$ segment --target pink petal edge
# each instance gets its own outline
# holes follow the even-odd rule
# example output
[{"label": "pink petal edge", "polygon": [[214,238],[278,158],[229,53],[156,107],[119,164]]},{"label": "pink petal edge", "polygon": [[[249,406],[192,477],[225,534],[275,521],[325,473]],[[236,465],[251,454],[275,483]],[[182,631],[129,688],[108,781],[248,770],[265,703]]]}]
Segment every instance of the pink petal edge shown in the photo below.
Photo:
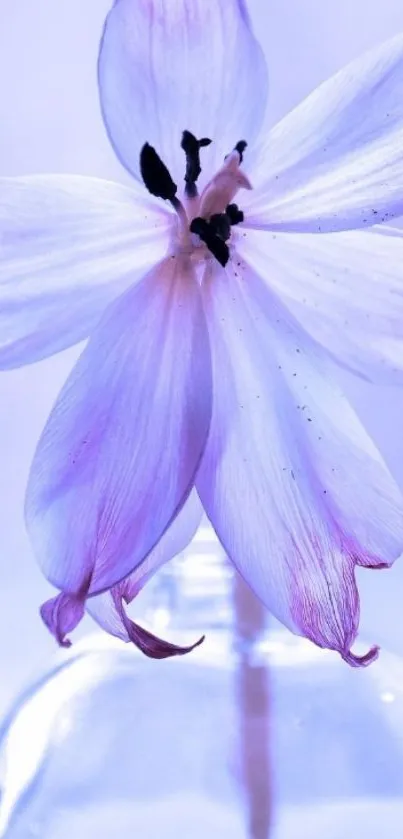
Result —
[{"label": "pink petal edge", "polygon": [[379,655],[380,647],[374,644],[367,653],[361,656],[354,654],[350,651],[345,653],[341,652],[341,657],[351,666],[355,668],[366,667],[371,664],[378,659]]},{"label": "pink petal edge", "polygon": [[[130,602],[134,595],[125,597],[125,583],[117,585],[111,592],[116,609],[127,632],[129,640],[147,657],[155,659],[161,659],[188,654],[204,641],[204,635],[191,645],[183,647],[159,638],[148,630],[134,622],[127,616],[122,601]],[[40,607],[40,614],[44,623],[53,635],[61,648],[70,648],[73,642],[65,635],[75,629],[83,617],[85,610],[85,599],[62,593],[53,598],[48,600]]]}]

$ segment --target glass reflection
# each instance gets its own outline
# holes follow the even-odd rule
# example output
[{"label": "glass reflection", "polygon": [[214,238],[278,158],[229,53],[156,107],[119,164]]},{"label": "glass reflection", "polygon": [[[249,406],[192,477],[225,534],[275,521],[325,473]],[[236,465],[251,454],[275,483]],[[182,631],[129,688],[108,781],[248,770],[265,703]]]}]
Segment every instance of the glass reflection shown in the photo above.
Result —
[{"label": "glass reflection", "polygon": [[351,670],[333,654],[322,651],[267,621],[267,615],[238,577],[234,578],[207,529],[201,529],[190,551],[163,570],[136,605],[137,614],[155,631],[165,628],[167,637],[184,644],[206,630],[206,643],[187,658],[162,662],[148,661],[134,650],[102,635],[94,636],[60,656],[52,676],[45,676],[17,702],[4,723],[0,747],[3,774],[0,813],[0,836],[10,839],[109,839],[114,835],[152,839],[190,836],[194,839],[301,839],[342,839],[362,834],[368,839],[400,839],[403,814],[402,786],[403,754],[403,661],[384,650],[378,662],[366,670]]}]

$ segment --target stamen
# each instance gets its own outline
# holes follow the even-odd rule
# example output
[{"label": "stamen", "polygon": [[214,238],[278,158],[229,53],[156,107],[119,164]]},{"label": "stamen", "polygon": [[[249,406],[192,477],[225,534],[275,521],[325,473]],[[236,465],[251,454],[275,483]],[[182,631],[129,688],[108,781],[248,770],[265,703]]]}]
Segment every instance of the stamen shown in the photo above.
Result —
[{"label": "stamen", "polygon": [[209,220],[198,217],[194,219],[190,226],[190,231],[198,234],[201,239],[206,245],[210,251],[218,260],[223,267],[227,264],[229,257],[229,250],[227,245],[223,250],[221,242],[225,244],[230,239],[231,233],[231,226],[241,223],[244,219],[244,214],[239,209],[236,204],[229,204],[226,209],[226,213],[218,213],[211,216]]},{"label": "stamen", "polygon": [[189,232],[197,234],[206,245],[208,249],[221,265],[225,267],[229,260],[229,248],[221,237],[215,233],[209,222],[200,217],[195,217],[191,223]]},{"label": "stamen", "polygon": [[230,239],[231,231],[231,222],[229,217],[225,213],[215,214],[210,218],[210,225],[215,233],[224,241],[228,241]]},{"label": "stamen", "polygon": [[174,182],[167,168],[155,150],[150,144],[146,143],[143,147],[140,154],[140,164],[141,174],[145,185],[149,192],[159,198],[170,201],[180,219],[181,229],[180,237],[181,237],[182,246],[188,247],[189,243],[189,232],[187,215],[184,207],[180,201],[176,196],[177,186]]},{"label": "stamen", "polygon": [[143,147],[140,154],[140,168],[143,181],[148,191],[155,196],[173,202],[175,198],[177,190],[177,186],[174,182],[167,168],[155,150],[150,144],[146,143]]},{"label": "stamen", "polygon": [[239,210],[238,205],[234,203],[227,205],[226,211],[226,215],[229,219],[230,225],[236,225],[244,221],[244,215],[243,211]]},{"label": "stamen", "polygon": [[248,145],[246,141],[242,140],[238,142],[234,148],[234,150],[238,151],[238,152],[240,156],[240,162],[242,165],[244,152]]},{"label": "stamen", "polygon": [[182,136],[181,147],[185,153],[186,157],[186,169],[185,180],[186,184],[185,191],[186,196],[190,198],[194,198],[198,195],[196,183],[198,178],[201,173],[200,156],[200,148],[210,145],[212,141],[208,138],[203,138],[199,140],[189,131],[185,130]]},{"label": "stamen", "polygon": [[[185,252],[192,253],[192,244],[189,233],[195,233],[224,268],[229,261],[230,253],[227,243],[231,235],[231,226],[238,224],[244,220],[244,214],[232,200],[240,188],[251,189],[252,187],[247,177],[240,169],[247,143],[241,139],[227,157],[226,161],[203,191],[200,201],[199,211],[200,215],[194,218],[189,227],[187,213],[181,201],[176,197],[177,186],[173,180],[168,169],[159,156],[154,147],[147,143],[142,147],[140,155],[140,168],[144,184],[150,193],[171,203],[179,218],[178,246]],[[185,194],[189,199],[197,196],[196,182],[201,172],[200,157],[200,149],[213,142],[208,138],[197,139],[191,132],[184,130],[180,147],[185,151],[186,157]],[[188,208],[190,217],[194,213],[194,204]]]},{"label": "stamen", "polygon": [[178,198],[174,197],[171,201],[172,205],[179,217],[182,223],[182,231],[188,231],[188,220],[185,208]]},{"label": "stamen", "polygon": [[232,152],[231,152],[224,157],[224,161],[226,161],[234,151],[238,152],[239,156],[239,165],[243,164],[243,160],[244,152],[248,145],[246,141],[242,140],[237,143]]}]

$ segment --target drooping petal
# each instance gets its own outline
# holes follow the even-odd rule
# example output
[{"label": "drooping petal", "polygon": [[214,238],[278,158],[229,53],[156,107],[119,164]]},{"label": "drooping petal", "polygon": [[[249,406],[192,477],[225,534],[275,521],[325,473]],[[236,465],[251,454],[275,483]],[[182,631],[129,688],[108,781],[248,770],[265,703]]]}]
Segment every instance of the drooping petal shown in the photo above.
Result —
[{"label": "drooping petal", "polygon": [[152,633],[148,630],[131,620],[127,615],[124,608],[123,601],[127,602],[125,594],[125,583],[121,583],[113,589],[112,595],[117,616],[125,630],[130,641],[143,652],[146,656],[156,659],[162,659],[179,655],[184,655],[190,652],[203,642],[204,636],[200,637],[196,642],[189,646],[184,647],[162,639]]},{"label": "drooping petal", "polygon": [[196,533],[202,519],[203,509],[196,491],[193,490],[177,517],[166,531],[158,544],[142,564],[128,577],[122,583],[118,583],[112,590],[88,599],[86,606],[87,611],[104,630],[126,642],[132,642],[147,655],[160,658],[184,653],[193,649],[195,645],[185,648],[161,640],[130,620],[124,611],[123,600],[128,604],[132,602],[148,580],[164,564],[185,549]]},{"label": "drooping petal", "polygon": [[267,74],[264,56],[248,25],[244,4],[237,0],[154,0],[117,0],[107,18],[99,55],[99,80],[101,103],[105,124],[115,150],[122,163],[135,177],[140,178],[139,161],[140,150],[146,141],[155,147],[179,185],[183,181],[185,173],[185,157],[180,147],[182,132],[189,129],[198,139],[207,137],[214,141],[210,148],[202,150],[202,167],[211,176],[224,157],[240,139],[253,141],[261,124],[266,104]]},{"label": "drooping petal", "polygon": [[213,368],[214,402],[210,436],[197,481],[201,501],[229,557],[272,613],[294,632],[307,636],[321,646],[336,650],[352,665],[366,664],[377,654],[374,648],[361,660],[351,652],[359,617],[359,603],[353,566],[383,567],[394,561],[403,550],[403,498],[379,454],[342,393],[331,382],[327,365],[317,356],[314,343],[303,339],[289,316],[260,279],[248,271],[239,279],[236,264],[230,276],[217,268],[211,282],[204,285],[205,304],[209,320]]},{"label": "drooping petal", "polygon": [[130,289],[107,310],[59,396],[37,448],[28,485],[26,505],[27,525],[39,563],[48,580],[75,600],[109,589],[139,566],[158,542],[183,505],[192,487],[209,428],[211,405],[211,372],[208,336],[198,285],[185,256],[165,260],[138,285]]},{"label": "drooping petal", "polygon": [[72,645],[70,639],[66,637],[80,622],[84,615],[86,589],[83,594],[78,596],[62,593],[54,597],[43,603],[40,609],[41,618],[49,630],[54,636],[61,647],[68,648]]},{"label": "drooping petal", "polygon": [[403,101],[401,93],[403,82],[403,34],[400,34],[350,64],[322,85],[275,127],[262,142],[260,164],[252,176],[259,189],[250,199],[250,214],[256,225],[271,229],[323,232],[365,227],[403,215]]},{"label": "drooping petal", "polygon": [[0,179],[0,369],[8,369],[37,361],[86,338],[98,322],[107,305],[167,254],[173,217],[136,185],[132,189],[95,178],[46,175]]},{"label": "drooping petal", "polygon": [[341,365],[368,380],[381,383],[399,384],[403,383],[403,232],[391,228],[375,227],[370,231],[351,231],[319,235],[246,230],[238,238],[237,247],[239,256],[262,276],[273,293],[284,303],[303,329]]}]

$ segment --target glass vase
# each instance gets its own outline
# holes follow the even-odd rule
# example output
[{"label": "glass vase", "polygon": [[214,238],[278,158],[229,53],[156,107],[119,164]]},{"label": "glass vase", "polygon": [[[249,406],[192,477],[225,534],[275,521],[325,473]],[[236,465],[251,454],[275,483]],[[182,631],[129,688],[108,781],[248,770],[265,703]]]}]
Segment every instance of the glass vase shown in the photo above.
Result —
[{"label": "glass vase", "polygon": [[205,633],[206,641],[189,656],[163,661],[150,661],[133,649],[98,632],[58,656],[53,668],[18,699],[4,722],[0,746],[2,765],[2,795],[0,805],[0,836],[9,839],[86,839],[179,839],[351,839],[361,835],[368,839],[401,839],[403,820],[403,662],[383,649],[380,660],[367,669],[353,671],[333,653],[325,652],[286,631],[273,622],[226,561],[208,526],[204,526],[186,553],[162,570],[137,601],[134,615],[155,632],[184,645]]}]

